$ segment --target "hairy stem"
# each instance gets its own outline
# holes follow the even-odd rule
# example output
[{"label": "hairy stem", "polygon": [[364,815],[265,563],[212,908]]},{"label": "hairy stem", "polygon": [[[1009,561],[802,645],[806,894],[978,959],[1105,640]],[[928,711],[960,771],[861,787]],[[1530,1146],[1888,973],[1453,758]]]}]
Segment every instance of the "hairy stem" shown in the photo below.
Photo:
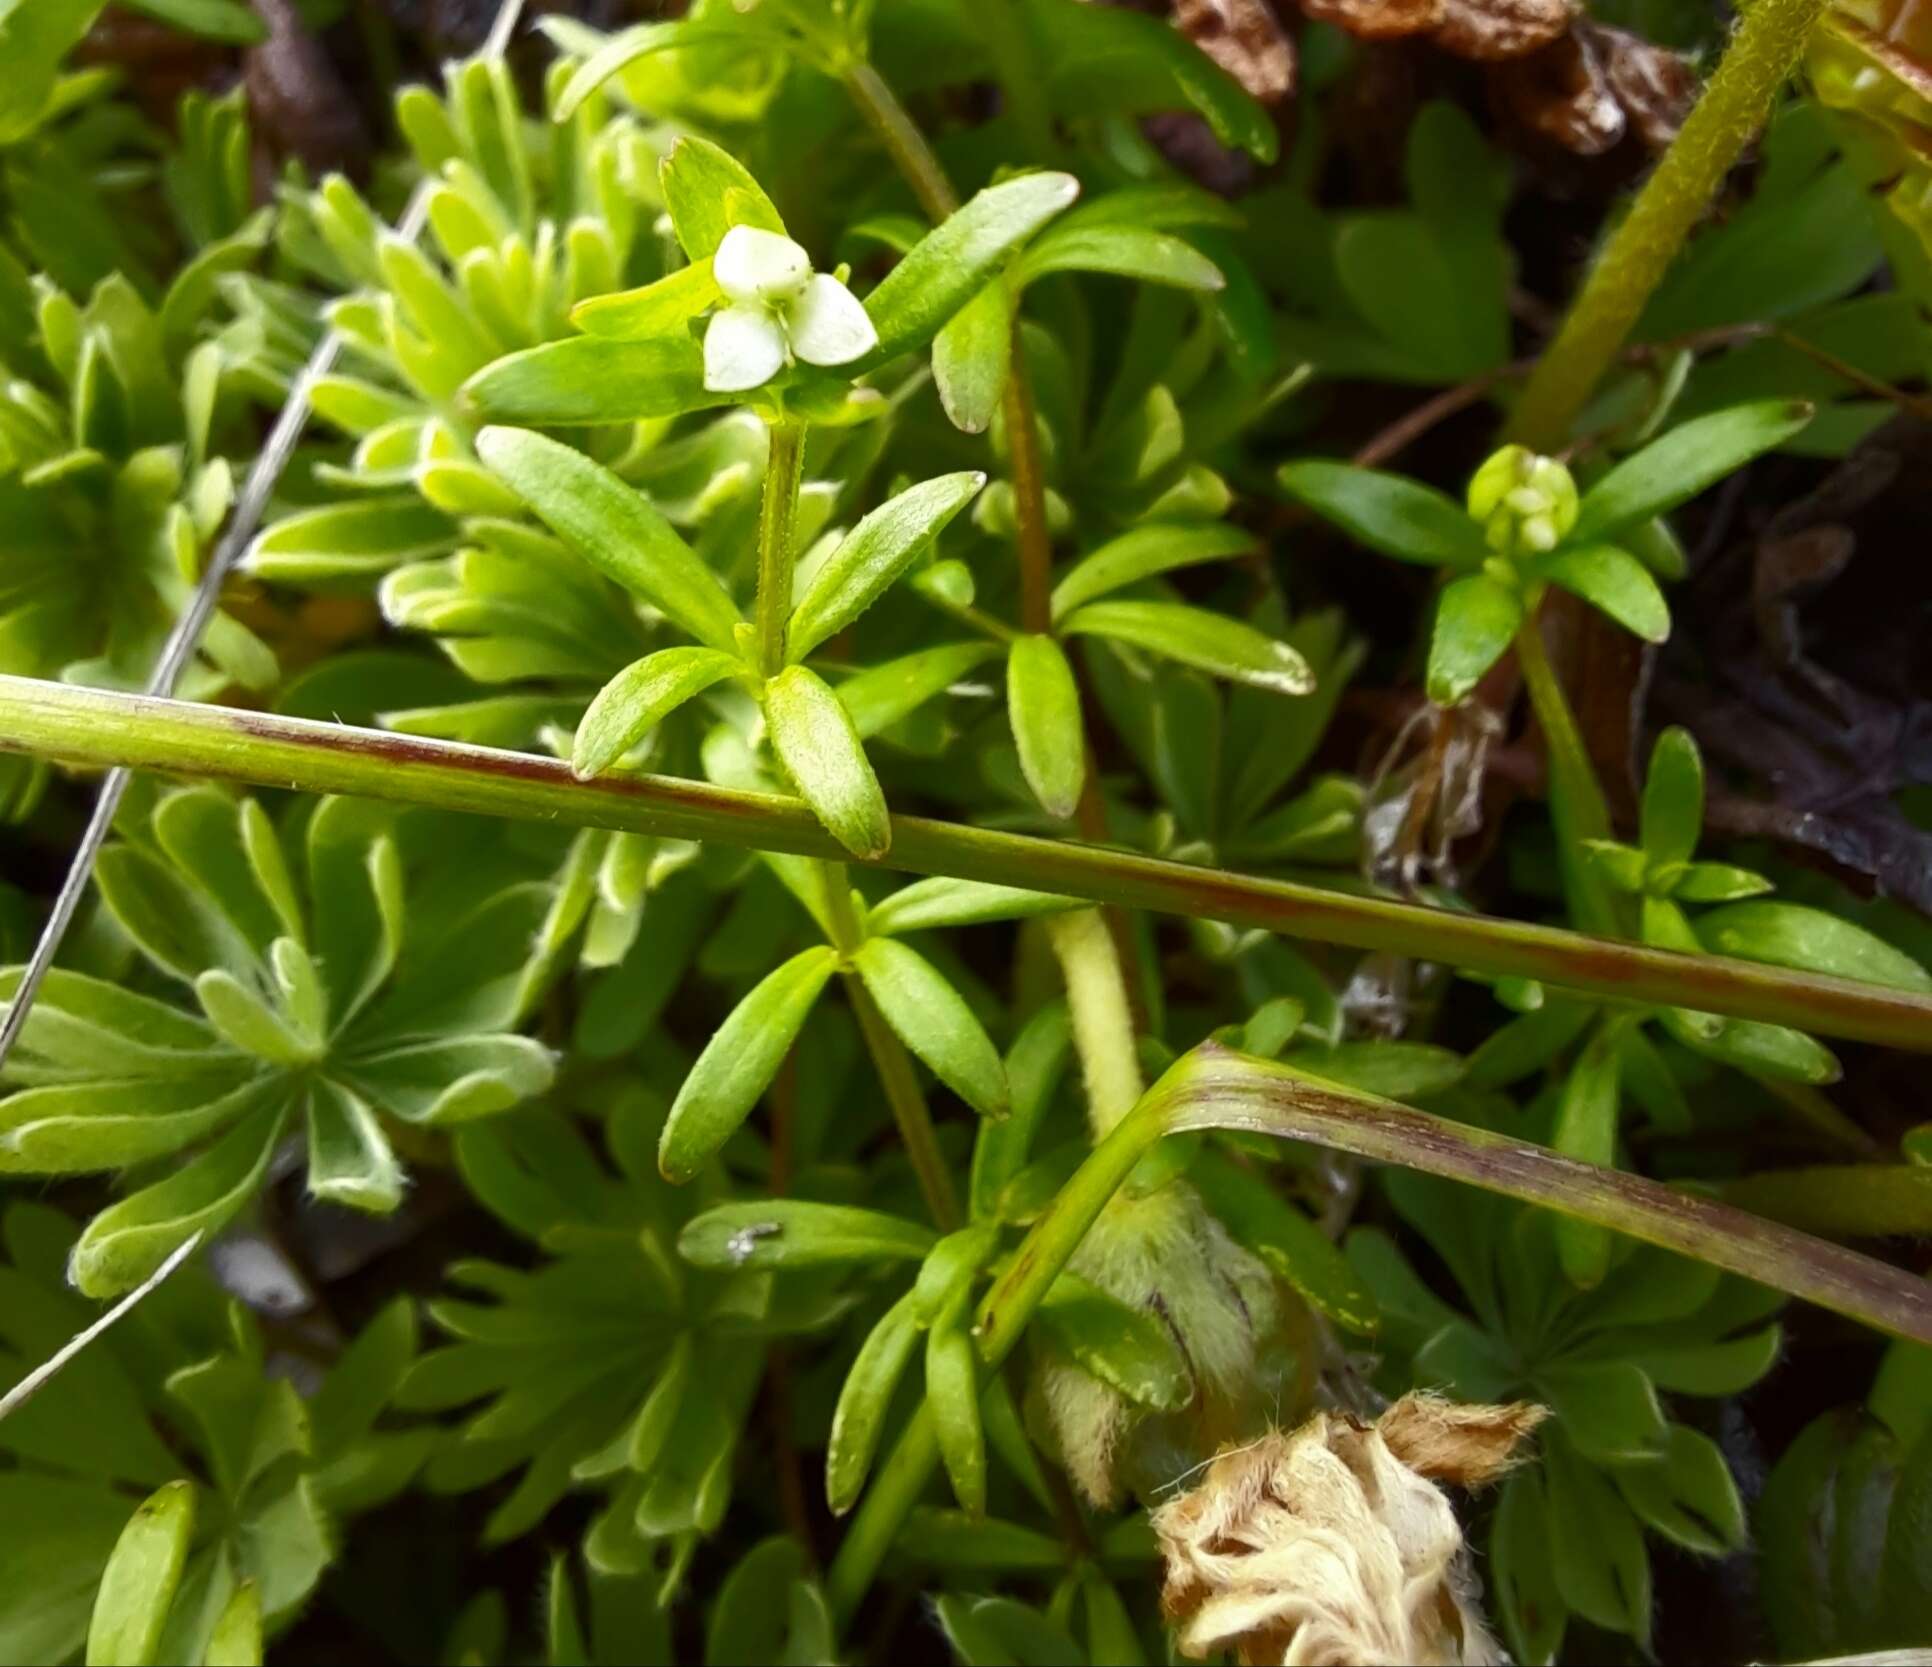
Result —
[{"label": "hairy stem", "polygon": [[1066,983],[1073,1035],[1087,1094],[1090,1127],[1097,1140],[1106,1136],[1139,1100],[1145,1089],[1135,1045],[1135,1027],[1118,950],[1103,914],[1098,910],[1083,910],[1049,919],[1047,928]]},{"label": "hairy stem", "polygon": [[1827,0],[1757,0],[1743,11],[1736,33],[1686,122],[1600,254],[1558,332],[1534,369],[1510,426],[1511,437],[1539,451],[1555,451],[1567,441],[1573,423],[1742,151],[1764,124],[1777,92],[1793,71]]},{"label": "hairy stem", "polygon": [[[965,1220],[951,1173],[941,1152],[927,1102],[908,1051],[886,1021],[860,975],[849,964],[842,968],[842,981],[931,1219],[942,1233],[954,1231]],[[863,942],[863,930],[852,901],[844,864],[829,861],[818,864],[835,947],[847,955]]]},{"label": "hairy stem", "polygon": [[[927,1103],[909,1055],[882,1015],[860,976],[848,963],[842,970],[843,983],[929,1213],[941,1232],[953,1230],[962,1220],[957,1192],[939,1146]],[[784,668],[787,660],[787,626],[791,614],[798,503],[806,428],[798,423],[772,425],[759,524],[756,620],[761,669],[768,678]],[[816,865],[835,948],[847,957],[863,943],[864,931],[852,902],[845,863],[824,859]]]},{"label": "hairy stem", "polygon": [[[1932,996],[1714,955],[1692,955],[1553,928],[1199,867],[1128,852],[900,815],[882,869],[977,880],[1419,958],[1500,976],[1518,976],[1612,1000],[1693,1010],[1794,1026],[1814,1033],[1932,1053]],[[672,777],[613,776],[580,783],[561,760],[454,742],[0,675],[0,749],[84,765],[134,768],[572,826],[599,827],[839,861],[847,854],[800,800]]]},{"label": "hairy stem", "polygon": [[1608,805],[1573,712],[1545,646],[1534,599],[1515,638],[1516,655],[1545,744],[1549,771],[1549,805],[1557,836],[1566,889],[1574,917],[1588,931],[1614,935],[1622,929],[1621,911],[1604,875],[1590,862],[1585,841],[1610,839],[1612,831]]},{"label": "hairy stem", "polygon": [[783,422],[769,426],[769,449],[761,501],[756,611],[760,671],[769,678],[784,669],[787,659],[787,632],[791,612],[798,498],[802,477],[805,428],[798,424]]}]

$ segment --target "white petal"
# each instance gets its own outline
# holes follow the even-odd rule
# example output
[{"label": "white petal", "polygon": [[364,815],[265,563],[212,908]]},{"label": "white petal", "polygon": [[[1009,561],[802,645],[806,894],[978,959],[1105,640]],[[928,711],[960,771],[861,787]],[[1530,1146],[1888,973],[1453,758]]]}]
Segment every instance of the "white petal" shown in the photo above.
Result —
[{"label": "white petal", "polygon": [[733,392],[748,390],[765,384],[781,369],[787,359],[783,329],[763,306],[750,305],[728,307],[714,314],[704,336],[704,386],[710,391]]},{"label": "white petal", "polygon": [[877,333],[865,308],[842,283],[827,274],[815,275],[787,309],[792,345],[798,357],[809,363],[824,366],[840,365],[861,357],[877,345]]},{"label": "white petal", "polygon": [[774,300],[798,294],[812,273],[807,251],[786,236],[746,225],[735,225],[726,234],[713,255],[713,275],[724,294],[735,303]]}]

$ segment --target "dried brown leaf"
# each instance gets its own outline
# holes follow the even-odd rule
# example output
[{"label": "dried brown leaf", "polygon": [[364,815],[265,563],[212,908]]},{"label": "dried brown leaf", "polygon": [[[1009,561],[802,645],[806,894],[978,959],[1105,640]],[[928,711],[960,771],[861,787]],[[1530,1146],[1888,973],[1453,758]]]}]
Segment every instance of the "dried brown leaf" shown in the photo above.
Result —
[{"label": "dried brown leaf", "polygon": [[1448,11],[1449,0],[1300,0],[1305,15],[1333,25],[1364,41],[1399,39],[1435,31],[1442,23]]},{"label": "dried brown leaf", "polygon": [[1278,103],[1293,91],[1295,72],[1294,46],[1267,0],[1173,0],[1173,17],[1178,28],[1257,100],[1270,105]]},{"label": "dried brown leaf", "polygon": [[1518,57],[1541,48],[1561,37],[1570,28],[1574,13],[1570,0],[1444,0],[1442,20],[1433,34],[1437,45],[1458,56],[1478,61],[1496,61]]}]

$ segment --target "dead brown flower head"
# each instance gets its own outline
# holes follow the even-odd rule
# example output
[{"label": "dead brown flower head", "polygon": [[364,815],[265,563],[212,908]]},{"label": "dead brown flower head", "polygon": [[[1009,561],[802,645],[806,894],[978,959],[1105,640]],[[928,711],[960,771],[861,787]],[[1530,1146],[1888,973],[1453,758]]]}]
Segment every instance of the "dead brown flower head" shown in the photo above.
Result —
[{"label": "dead brown flower head", "polygon": [[1373,1425],[1334,1413],[1319,1413],[1291,1434],[1278,1431],[1215,1458],[1199,1486],[1153,1513],[1166,1561],[1165,1609],[1178,1628],[1182,1652],[1198,1658],[1230,1650],[1241,1663],[1351,1667],[1375,1663],[1496,1663],[1506,1659],[1483,1621],[1454,1510],[1437,1482],[1479,1486],[1506,1470],[1546,1411],[1532,1404],[1464,1405],[1423,1394],[1396,1401]]}]

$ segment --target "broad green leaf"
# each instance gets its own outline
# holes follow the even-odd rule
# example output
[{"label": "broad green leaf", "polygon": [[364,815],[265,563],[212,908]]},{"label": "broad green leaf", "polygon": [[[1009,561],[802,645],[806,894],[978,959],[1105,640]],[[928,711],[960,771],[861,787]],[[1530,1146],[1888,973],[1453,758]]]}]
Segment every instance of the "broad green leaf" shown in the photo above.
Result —
[{"label": "broad green leaf", "polygon": [[1660,735],[1650,757],[1641,804],[1640,825],[1642,846],[1653,865],[1687,862],[1694,853],[1702,831],[1704,799],[1704,777],[1700,754],[1688,730],[1671,726]]},{"label": "broad green leaf", "polygon": [[936,1242],[928,1229],[899,1217],[873,1210],[793,1199],[722,1204],[688,1221],[678,1240],[679,1254],[697,1266],[724,1270],[808,1267],[923,1258]]},{"label": "broad green leaf", "polygon": [[571,321],[590,336],[620,340],[662,337],[683,330],[688,323],[723,299],[708,258],[681,267],[664,277],[641,287],[588,299],[572,310]]},{"label": "broad green leaf", "polygon": [[70,1279],[86,1296],[109,1297],[131,1288],[152,1273],[175,1248],[196,1231],[214,1232],[234,1216],[258,1188],[287,1117],[286,1104],[250,1114],[189,1164],[164,1179],[129,1195],[93,1218],[74,1247],[70,1261]]},{"label": "broad green leaf", "polygon": [[869,1333],[847,1373],[831,1422],[826,1464],[826,1502],[835,1515],[844,1515],[857,1501],[883,1433],[883,1419],[917,1341],[919,1329],[912,1312],[911,1292],[890,1308]]},{"label": "broad green leaf", "polygon": [[1691,1551],[1707,1556],[1721,1556],[1740,1548],[1746,1537],[1744,1508],[1721,1450],[1708,1437],[1682,1424],[1670,1424],[1663,1462],[1620,1466],[1614,1476],[1627,1501],[1648,1526]]},{"label": "broad green leaf", "polygon": [[1805,1033],[1792,1028],[1746,1020],[1725,1019],[1712,1022],[1709,1017],[1671,1008],[1663,1014],[1665,1028],[1687,1047],[1741,1069],[1817,1086],[1837,1081],[1843,1071],[1829,1048]]},{"label": "broad green leaf", "polygon": [[1137,526],[1106,543],[1076,563],[1056,585],[1052,594],[1052,613],[1056,621],[1077,608],[1111,592],[1178,568],[1236,556],[1256,547],[1253,533],[1229,523],[1153,523]]},{"label": "broad green leaf", "polygon": [[1031,1323],[1046,1345],[1139,1406],[1174,1412],[1188,1405],[1196,1392],[1192,1368],[1164,1322],[1148,1309],[1132,1306],[1076,1275],[1064,1272],[1049,1289]]},{"label": "broad green leaf", "polygon": [[1010,1107],[1004,1067],[988,1036],[964,1000],[939,971],[909,947],[892,938],[872,938],[852,955],[852,962],[888,1023],[916,1056],[923,1060],[946,1085],[984,1116],[1003,1117]]},{"label": "broad green leaf", "polygon": [[724,149],[708,140],[686,135],[659,167],[659,179],[676,235],[691,262],[709,259],[733,225],[742,224],[783,235],[786,229],[779,214],[753,176]]},{"label": "broad green leaf", "polygon": [[746,669],[741,658],[714,648],[683,646],[659,650],[633,663],[603,686],[578,724],[573,743],[572,771],[581,781],[601,774],[644,738],[667,715],[711,686]]},{"label": "broad green leaf", "polygon": [[1800,401],[1773,400],[1738,406],[1682,423],[1614,467],[1583,496],[1571,538],[1575,543],[1600,539],[1629,524],[1660,516],[1706,490],[1763,452],[1782,444],[1810,422],[1814,408]]},{"label": "broad green leaf", "polygon": [[103,1572],[88,1633],[86,1652],[87,1667],[147,1667],[157,1661],[161,1637],[184,1570],[193,1533],[196,1506],[195,1489],[190,1481],[178,1480],[164,1485],[138,1507],[120,1536]]},{"label": "broad green leaf", "polygon": [[1543,1442],[1543,1478],[1547,1496],[1552,1569],[1559,1594],[1567,1607],[1600,1627],[1632,1635],[1647,1649],[1651,1630],[1652,1586],[1649,1559],[1639,1522],[1605,1474],[1578,1456],[1559,1435],[1548,1435]]},{"label": "broad green leaf", "polygon": [[1671,624],[1667,603],[1650,571],[1633,556],[1615,546],[1572,543],[1527,565],[1532,573],[1575,594],[1643,640],[1659,644],[1668,638]]},{"label": "broad green leaf", "polygon": [[322,1051],[321,1036],[301,1034],[284,1016],[226,970],[214,968],[195,979],[195,993],[211,1025],[232,1046],[265,1061],[286,1067],[298,1067],[316,1060]]},{"label": "broad green leaf", "polygon": [[659,1147],[659,1166],[668,1179],[687,1181],[743,1122],[778,1070],[818,996],[837,966],[837,952],[821,945],[800,953],[768,975],[737,1005],[709,1041],[680,1088],[666,1121]]},{"label": "broad green leaf", "polygon": [[[1600,1167],[1613,1167],[1621,1096],[1620,1061],[1616,1026],[1604,1023],[1589,1038],[1563,1081],[1552,1145],[1565,1156]],[[1607,1228],[1565,1217],[1554,1224],[1560,1259],[1569,1281],[1580,1287],[1597,1286],[1608,1270],[1613,1245]]]},{"label": "broad green leaf", "polygon": [[985,1440],[979,1407],[978,1363],[970,1335],[960,1324],[941,1322],[928,1333],[926,1356],[926,1393],[942,1460],[958,1504],[974,1519],[984,1515],[986,1506],[986,1467]]},{"label": "broad green leaf", "polygon": [[244,562],[247,570],[266,581],[302,586],[366,582],[408,562],[447,553],[460,533],[454,520],[412,493],[406,496],[380,496],[296,511],[267,526],[250,545]]},{"label": "broad green leaf", "polygon": [[1823,910],[1768,900],[1748,900],[1715,908],[1695,918],[1696,936],[1712,951],[1799,970],[1822,973],[1921,993],[1932,992],[1932,976],[1919,962],[1863,928]]},{"label": "broad green leaf", "polygon": [[1717,862],[1691,862],[1676,876],[1671,886],[1671,895],[1684,902],[1709,903],[1733,902],[1774,890],[1772,882],[1764,876],[1743,868]]},{"label": "broad green leaf", "polygon": [[1398,559],[1430,565],[1474,567],[1490,555],[1480,528],[1457,503],[1434,489],[1402,477],[1331,461],[1310,459],[1283,465],[1277,477],[1290,497],[1341,528],[1362,545]]},{"label": "broad green leaf", "polygon": [[1496,1612],[1516,1658],[1531,1662],[1553,1662],[1558,1658],[1568,1615],[1555,1583],[1543,1485],[1534,1467],[1525,1467],[1506,1478],[1492,1522],[1488,1559]]},{"label": "broad green leaf", "polygon": [[1023,775],[1035,797],[1050,816],[1063,821],[1073,817],[1086,777],[1086,738],[1078,689],[1066,654],[1055,639],[1042,633],[1019,636],[1009,649],[1007,673],[1007,711]]},{"label": "broad green leaf", "polygon": [[478,453],[576,553],[599,571],[655,607],[709,647],[735,657],[738,612],[714,575],[643,495],[575,449],[528,430],[486,428],[477,440]]},{"label": "broad green leaf", "polygon": [[994,278],[940,329],[933,342],[932,369],[942,404],[953,425],[968,434],[986,431],[1000,405],[1011,364],[1013,319],[1011,298],[1004,279]]},{"label": "broad green leaf", "polygon": [[866,928],[870,934],[887,935],[1033,917],[1088,906],[1080,900],[985,882],[940,877],[919,881],[898,890],[866,911]]},{"label": "broad green leaf", "polygon": [[828,686],[804,665],[792,665],[767,681],[764,693],[765,711],[773,748],[796,788],[819,819],[850,852],[866,861],[883,856],[891,842],[891,825],[884,797],[851,718]]},{"label": "broad green leaf", "polygon": [[1168,233],[1139,226],[1085,223],[1052,227],[1033,241],[1016,265],[1016,284],[1022,287],[1051,273],[1080,271],[1113,274],[1144,282],[1207,293],[1225,288],[1225,278],[1215,263],[1187,242]]},{"label": "broad green leaf", "polygon": [[405,1176],[371,1107],[359,1097],[333,1081],[316,1080],[308,1100],[308,1190],[317,1198],[375,1213],[390,1213],[402,1202]]},{"label": "broad green leaf", "polygon": [[1486,574],[1477,572],[1453,579],[1440,593],[1431,634],[1426,682],[1429,698],[1438,705],[1454,706],[1467,697],[1509,648],[1525,617],[1520,594]]},{"label": "broad green leaf", "polygon": [[864,300],[880,341],[876,349],[849,369],[853,375],[923,346],[978,293],[1017,247],[1078,197],[1079,183],[1072,175],[1050,171],[1022,175],[980,191],[919,242]]},{"label": "broad green leaf", "polygon": [[249,1072],[240,1078],[234,1073],[176,1078],[114,1077],[22,1090],[0,1100],[0,1173],[60,1174],[113,1169],[162,1157],[208,1137],[251,1112],[291,1094],[291,1085],[278,1073]]},{"label": "broad green leaf", "polygon": [[1625,1360],[1596,1364],[1557,1364],[1542,1368],[1533,1376],[1537,1394],[1548,1403],[1576,1451],[1585,1458],[1610,1465],[1662,1457],[1668,1438],[1666,1424],[1654,1389],[1641,1371]]},{"label": "broad green leaf", "polygon": [[568,338],[506,355],[476,372],[461,388],[461,399],[479,415],[495,420],[551,426],[620,424],[739,403],[738,394],[705,388],[702,350],[696,338],[678,332],[633,340],[615,340],[593,335]]},{"label": "broad green leaf", "polygon": [[1284,695],[1304,695],[1314,690],[1314,676],[1306,661],[1291,645],[1268,636],[1241,621],[1184,604],[1140,601],[1100,601],[1078,608],[1060,623],[1062,633],[1098,635],[1193,666],[1210,674]]},{"label": "broad green leaf", "polygon": [[933,478],[900,493],[865,516],[818,568],[793,612],[788,633],[789,654],[798,661],[857,619],[900,576],[986,483],[983,472],[966,471]]}]

